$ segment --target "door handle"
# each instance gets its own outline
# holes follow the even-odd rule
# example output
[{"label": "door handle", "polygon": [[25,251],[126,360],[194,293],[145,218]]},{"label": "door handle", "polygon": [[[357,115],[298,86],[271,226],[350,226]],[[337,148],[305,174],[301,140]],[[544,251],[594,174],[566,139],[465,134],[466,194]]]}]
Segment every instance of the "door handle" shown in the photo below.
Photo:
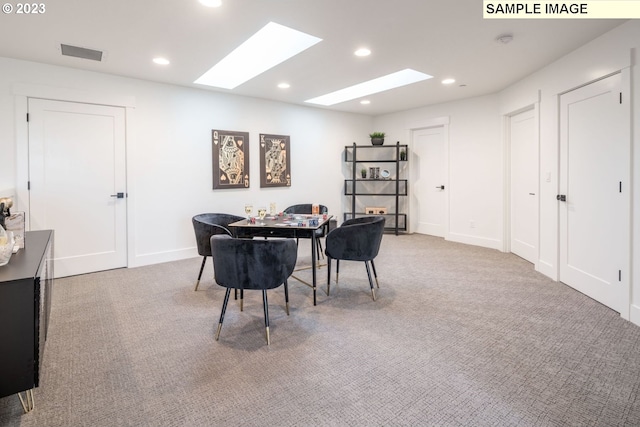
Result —
[{"label": "door handle", "polygon": [[125,193],[121,192],[118,192],[120,193],[110,195],[110,197],[114,197],[120,199],[124,198],[125,197]]},{"label": "door handle", "polygon": [[557,195],[556,199],[559,201],[566,202],[566,195],[559,195],[561,194]]},{"label": "door handle", "polygon": [[439,186],[434,187],[441,190],[443,190],[445,189],[445,186],[443,185]]}]

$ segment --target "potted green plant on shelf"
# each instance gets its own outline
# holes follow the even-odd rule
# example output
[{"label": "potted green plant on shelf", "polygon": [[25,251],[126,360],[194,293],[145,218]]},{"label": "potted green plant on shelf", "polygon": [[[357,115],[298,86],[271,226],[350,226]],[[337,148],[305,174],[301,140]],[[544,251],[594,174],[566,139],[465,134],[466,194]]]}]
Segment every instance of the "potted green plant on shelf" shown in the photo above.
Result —
[{"label": "potted green plant on shelf", "polygon": [[400,159],[401,161],[405,161],[406,159],[406,153],[405,149],[402,149],[400,152]]},{"label": "potted green plant on shelf", "polygon": [[366,178],[367,171],[366,168],[362,168],[360,172],[361,172],[361,176],[363,179]]},{"label": "potted green plant on shelf", "polygon": [[369,135],[370,136],[372,145],[383,145],[385,136],[385,132],[374,132]]}]

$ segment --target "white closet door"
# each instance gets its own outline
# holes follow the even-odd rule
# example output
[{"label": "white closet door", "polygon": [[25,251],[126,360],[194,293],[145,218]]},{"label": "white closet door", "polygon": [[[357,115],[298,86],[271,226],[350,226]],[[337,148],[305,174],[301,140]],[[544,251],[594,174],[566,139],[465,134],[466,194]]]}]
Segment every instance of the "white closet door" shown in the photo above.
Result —
[{"label": "white closet door", "polygon": [[30,229],[53,229],[55,233],[55,256],[54,273],[60,277],[127,266],[126,223],[125,114],[124,108],[38,99],[29,99],[29,164],[30,186]]},{"label": "white closet door", "polygon": [[629,297],[630,193],[629,189],[630,161],[630,144],[628,106],[621,103],[621,75],[617,74],[575,90],[561,96],[560,127],[561,132],[560,175],[560,197],[567,200],[559,201],[560,225],[560,280],[620,313],[628,311]]},{"label": "white closet door", "polygon": [[444,126],[439,126],[415,130],[412,136],[412,149],[414,154],[413,159],[415,160],[413,189],[412,193],[415,197],[417,220],[416,232],[440,237],[444,237],[446,232],[446,194],[448,185],[446,180],[447,162]]},{"label": "white closet door", "polygon": [[510,169],[511,182],[510,243],[511,252],[535,264],[538,256],[538,183],[538,147],[535,114],[535,110],[531,109],[509,117],[511,162]]}]

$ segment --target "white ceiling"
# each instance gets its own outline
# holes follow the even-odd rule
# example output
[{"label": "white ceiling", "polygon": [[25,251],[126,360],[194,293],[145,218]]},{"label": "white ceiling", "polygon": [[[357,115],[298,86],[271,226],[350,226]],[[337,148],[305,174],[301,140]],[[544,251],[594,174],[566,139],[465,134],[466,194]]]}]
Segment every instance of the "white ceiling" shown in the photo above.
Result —
[{"label": "white ceiling", "polygon": [[[365,107],[355,100],[325,108],[375,115],[499,91],[620,24],[621,20],[483,20],[481,0],[224,0],[221,8],[206,8],[196,0],[60,0],[44,3],[47,11],[40,15],[0,14],[0,56],[21,59],[216,91],[193,83],[197,78],[255,32],[271,21],[320,37],[324,40],[295,57],[234,89],[217,91],[305,105],[305,100],[367,80],[407,68],[433,75],[433,79],[370,96],[371,104]],[[102,62],[62,56],[58,48],[61,43],[101,50],[107,54]],[[372,54],[365,58],[354,57],[353,52],[362,45],[371,48]],[[151,59],[162,55],[172,61],[169,66],[157,66]],[[497,43],[496,37],[509,32],[514,38],[510,44]],[[448,76],[457,79],[453,85],[445,86],[439,82]],[[283,80],[291,84],[288,90],[278,89],[276,85]]]}]

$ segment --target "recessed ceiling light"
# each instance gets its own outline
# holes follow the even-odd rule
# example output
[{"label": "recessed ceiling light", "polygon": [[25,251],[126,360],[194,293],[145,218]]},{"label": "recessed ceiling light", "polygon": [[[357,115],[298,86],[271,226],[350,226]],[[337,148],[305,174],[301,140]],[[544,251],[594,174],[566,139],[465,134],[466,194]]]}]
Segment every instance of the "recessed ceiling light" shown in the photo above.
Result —
[{"label": "recessed ceiling light", "polygon": [[285,89],[290,88],[290,84],[282,82],[284,83],[278,83],[278,88]]},{"label": "recessed ceiling light", "polygon": [[410,69],[407,69],[348,87],[331,93],[307,100],[304,102],[328,106],[395,88],[432,78],[433,76]]},{"label": "recessed ceiling light", "polygon": [[353,53],[357,56],[363,57],[365,56],[369,56],[371,53],[372,52],[368,49],[366,48],[361,48],[357,50]]},{"label": "recessed ceiling light", "polygon": [[451,84],[455,82],[455,79],[451,78],[449,78],[442,80],[441,84],[447,85]]},{"label": "recessed ceiling light", "polygon": [[321,41],[321,39],[276,23],[270,22],[201,76],[193,83],[228,89],[232,89],[303,51]]},{"label": "recessed ceiling light", "polygon": [[169,65],[170,63],[171,62],[167,59],[162,57],[157,57],[153,59],[153,62],[159,65]]},{"label": "recessed ceiling light", "polygon": [[222,5],[222,1],[220,0],[199,0],[199,2],[203,5],[207,7],[219,7]]},{"label": "recessed ceiling light", "polygon": [[363,105],[368,105],[370,104],[370,100],[363,100],[359,102]]}]

